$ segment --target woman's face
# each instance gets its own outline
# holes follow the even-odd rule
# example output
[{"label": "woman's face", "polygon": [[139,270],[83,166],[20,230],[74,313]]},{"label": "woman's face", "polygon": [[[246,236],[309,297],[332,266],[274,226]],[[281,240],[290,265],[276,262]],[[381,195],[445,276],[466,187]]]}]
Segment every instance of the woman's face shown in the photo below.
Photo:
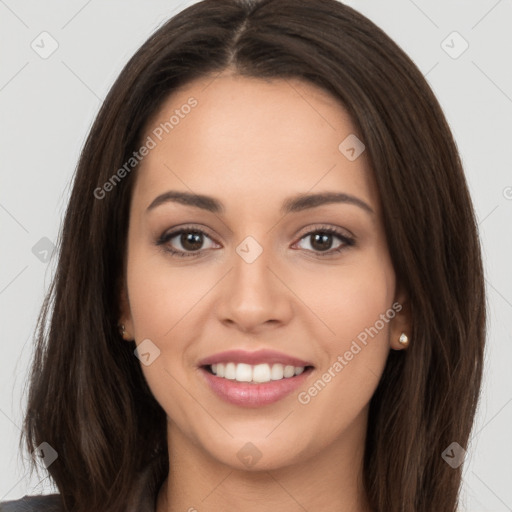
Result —
[{"label": "woman's face", "polygon": [[[390,258],[383,229],[379,200],[365,153],[348,114],[330,95],[310,84],[295,80],[266,81],[227,75],[195,81],[171,96],[146,128],[141,166],[137,168],[130,212],[123,324],[140,349],[142,370],[155,397],[167,414],[170,435],[185,441],[209,459],[242,469],[282,467],[331,450],[350,456],[350,446],[361,446],[366,430],[368,403],[378,384],[390,348],[399,348],[398,337],[406,324]],[[237,354],[220,355],[213,369],[224,376],[210,374],[204,360],[233,349]],[[337,201],[304,200],[308,195],[339,194]],[[180,202],[161,195],[171,191],[186,195]],[[278,352],[254,358],[249,357],[262,350]]]}]

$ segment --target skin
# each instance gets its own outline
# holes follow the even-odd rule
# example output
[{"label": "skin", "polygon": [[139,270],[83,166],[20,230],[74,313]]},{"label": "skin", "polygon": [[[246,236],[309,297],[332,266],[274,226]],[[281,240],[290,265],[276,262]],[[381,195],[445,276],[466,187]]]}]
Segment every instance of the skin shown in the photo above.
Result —
[{"label": "skin", "polygon": [[[300,80],[264,80],[237,76],[228,71],[219,76],[200,79],[173,93],[146,127],[146,137],[193,96],[199,104],[144,158],[136,176],[130,212],[124,291],[121,300],[126,339],[150,340],[160,349],[160,356],[142,370],[157,401],[167,413],[170,472],[158,495],[157,512],[239,510],[246,512],[322,510],[326,512],[363,512],[369,509],[362,487],[362,465],[369,402],[378,384],[390,349],[400,350],[399,333],[411,331],[405,295],[398,289],[383,228],[379,198],[365,153],[351,162],[337,148],[349,134],[357,133],[346,111],[330,94]],[[269,347],[311,362],[316,368],[302,387],[278,402],[258,408],[241,407],[222,401],[204,384],[197,366],[199,359],[234,347],[250,351]],[[348,348],[361,331],[373,325],[397,301],[404,307],[307,405],[298,402],[297,393],[309,389]],[[336,203],[284,215],[279,212],[282,202],[295,194],[331,191],[353,195],[371,206],[373,214],[354,204]],[[162,234],[192,224],[206,232],[196,256],[177,258],[154,244]],[[146,212],[154,198],[170,189],[213,196],[224,203],[225,213],[217,214],[170,201]],[[333,234],[331,246],[315,245],[313,233],[318,226],[334,227],[357,241],[337,254],[331,251],[344,243]],[[249,235],[264,249],[261,255],[249,265],[235,249]],[[263,454],[254,466],[248,468],[236,455],[250,441]],[[166,247],[192,252],[176,235]]]}]

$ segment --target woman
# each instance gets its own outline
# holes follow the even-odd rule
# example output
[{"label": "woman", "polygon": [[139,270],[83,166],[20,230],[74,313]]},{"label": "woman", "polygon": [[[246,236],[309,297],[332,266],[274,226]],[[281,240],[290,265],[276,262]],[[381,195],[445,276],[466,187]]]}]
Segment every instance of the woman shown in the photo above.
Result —
[{"label": "woman", "polygon": [[206,0],[184,10],[156,32],[127,64],[103,104],[82,152],[62,230],[58,269],[41,314],[23,439],[28,450],[40,456],[61,493],[4,503],[0,510],[22,510],[28,504],[38,510],[155,511],[282,510],[449,512],[457,509],[463,455],[473,423],[482,377],[485,325],[485,301],[481,258],[474,214],[457,149],[440,107],[422,74],[397,45],[367,18],[335,0]]}]

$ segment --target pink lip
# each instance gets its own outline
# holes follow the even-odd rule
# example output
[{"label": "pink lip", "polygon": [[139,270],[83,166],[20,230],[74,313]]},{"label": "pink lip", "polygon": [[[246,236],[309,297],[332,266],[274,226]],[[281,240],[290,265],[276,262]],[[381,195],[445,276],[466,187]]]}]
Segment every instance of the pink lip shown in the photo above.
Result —
[{"label": "pink lip", "polygon": [[230,403],[235,405],[254,408],[274,403],[288,395],[302,385],[314,369],[310,367],[299,375],[292,377],[265,383],[256,383],[240,382],[219,377],[211,373],[205,368],[200,368],[200,372],[209,387],[213,391],[222,399]]},{"label": "pink lip", "polygon": [[199,362],[199,366],[205,366],[220,363],[234,362],[235,363],[244,363],[252,365],[267,363],[268,364],[278,364],[289,365],[297,367],[313,366],[311,363],[273,350],[265,349],[251,352],[240,350],[230,350],[215,354],[204,359]]}]

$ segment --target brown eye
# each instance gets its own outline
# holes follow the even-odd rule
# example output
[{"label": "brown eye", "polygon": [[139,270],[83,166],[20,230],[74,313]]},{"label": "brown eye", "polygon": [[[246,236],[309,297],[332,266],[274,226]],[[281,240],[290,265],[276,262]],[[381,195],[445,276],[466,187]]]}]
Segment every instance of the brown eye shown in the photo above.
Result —
[{"label": "brown eye", "polygon": [[325,233],[316,233],[311,236],[311,246],[316,250],[323,251],[328,250],[332,247],[333,241],[333,235]]},{"label": "brown eye", "polygon": [[206,249],[212,248],[213,242],[207,234],[201,230],[189,228],[182,228],[180,229],[169,233],[165,233],[156,241],[156,245],[165,247],[163,248],[174,256],[183,257],[197,256],[201,254],[202,250],[205,249],[204,244],[209,239],[211,243],[210,247],[206,247]]},{"label": "brown eye", "polygon": [[203,243],[202,234],[198,232],[186,232],[179,235],[179,241],[184,249],[190,251],[194,251],[200,249]]},{"label": "brown eye", "polygon": [[[305,234],[300,240],[310,240],[309,244],[310,248],[306,248],[306,250],[316,253],[322,256],[324,252],[326,256],[338,253],[350,246],[355,245],[355,240],[347,236],[343,233],[334,228],[328,227],[320,228]],[[339,242],[333,247],[335,243],[334,239],[338,239]]]}]

